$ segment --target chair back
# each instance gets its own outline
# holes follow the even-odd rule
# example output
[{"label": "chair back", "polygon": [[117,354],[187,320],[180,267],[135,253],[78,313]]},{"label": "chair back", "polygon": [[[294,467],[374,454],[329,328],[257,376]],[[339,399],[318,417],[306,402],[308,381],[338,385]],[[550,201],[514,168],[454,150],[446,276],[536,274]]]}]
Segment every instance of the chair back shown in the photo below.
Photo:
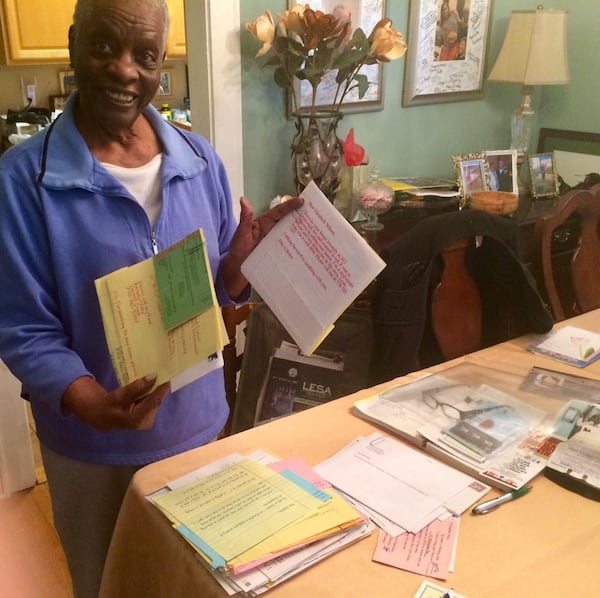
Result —
[{"label": "chair back", "polygon": [[376,281],[371,305],[374,331],[374,345],[370,370],[370,383],[375,384],[460,356],[528,332],[546,332],[552,327],[552,318],[537,290],[533,276],[527,270],[518,255],[518,227],[512,219],[477,210],[463,210],[425,218],[380,252],[387,265]]},{"label": "chair back", "polygon": [[433,290],[431,304],[431,322],[434,336],[445,360],[452,359],[480,349],[482,342],[482,314],[481,297],[477,283],[466,267],[465,261],[467,249],[474,240],[467,238],[462,238],[448,245],[441,253],[443,264],[443,271],[439,282]]},{"label": "chair back", "polygon": [[600,307],[600,183],[588,189],[579,189],[570,191],[561,198],[552,214],[536,223],[535,232],[538,268],[548,302],[556,322]]}]

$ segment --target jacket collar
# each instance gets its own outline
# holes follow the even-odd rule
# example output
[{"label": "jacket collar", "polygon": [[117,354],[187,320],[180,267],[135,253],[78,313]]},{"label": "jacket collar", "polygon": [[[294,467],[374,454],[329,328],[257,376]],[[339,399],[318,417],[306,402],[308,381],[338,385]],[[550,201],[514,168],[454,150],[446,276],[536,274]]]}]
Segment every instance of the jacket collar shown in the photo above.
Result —
[{"label": "jacket collar", "polygon": [[[38,180],[42,185],[57,189],[66,189],[78,187],[95,191],[102,187],[106,192],[111,190],[109,178],[114,181],[114,191],[121,188],[117,181],[107,176],[105,171],[89,150],[83,138],[75,126],[74,117],[74,106],[78,99],[78,92],[73,92],[67,100],[63,113],[45,131],[41,160],[41,170]],[[161,140],[163,147],[163,165],[161,179],[164,183],[174,177],[191,178],[197,175],[207,167],[207,161],[197,148],[182,131],[164,120],[153,106],[149,104],[143,112]]]}]

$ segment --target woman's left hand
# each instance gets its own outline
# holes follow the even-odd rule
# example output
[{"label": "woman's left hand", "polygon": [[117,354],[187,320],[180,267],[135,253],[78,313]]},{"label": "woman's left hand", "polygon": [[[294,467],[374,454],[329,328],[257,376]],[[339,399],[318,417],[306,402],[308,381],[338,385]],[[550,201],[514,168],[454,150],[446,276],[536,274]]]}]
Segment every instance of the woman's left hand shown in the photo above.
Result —
[{"label": "woman's left hand", "polygon": [[241,207],[239,224],[230,244],[228,255],[223,261],[222,266],[223,279],[230,297],[234,298],[241,295],[248,282],[242,274],[240,269],[243,262],[258,244],[281,218],[303,205],[304,200],[299,197],[294,197],[275,206],[255,219],[251,204],[247,199],[242,197],[240,201]]}]

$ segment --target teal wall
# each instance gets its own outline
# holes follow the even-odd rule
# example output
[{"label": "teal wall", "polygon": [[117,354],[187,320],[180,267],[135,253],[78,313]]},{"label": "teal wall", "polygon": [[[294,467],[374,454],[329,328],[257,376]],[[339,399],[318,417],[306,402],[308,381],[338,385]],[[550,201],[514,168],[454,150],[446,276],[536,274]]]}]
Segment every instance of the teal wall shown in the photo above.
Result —
[{"label": "teal wall", "polygon": [[[519,104],[520,86],[485,82],[483,99],[402,108],[401,101],[406,60],[402,58],[383,66],[383,111],[345,115],[339,127],[339,136],[343,138],[350,128],[355,127],[355,140],[366,148],[371,164],[378,164],[383,176],[416,176],[427,175],[452,176],[451,155],[491,149],[504,149],[510,146],[510,113]],[[254,56],[259,44],[242,26],[269,9],[274,16],[287,8],[287,0],[240,0],[243,104],[245,192],[257,211],[264,209],[271,198],[279,194],[294,192],[289,163],[289,146],[295,130],[294,123],[286,118],[285,95],[274,83],[271,68],[260,69]],[[535,87],[534,102],[538,115],[538,126],[587,131],[600,131],[597,96],[600,85],[597,24],[600,18],[600,4],[586,0],[545,0],[544,8],[568,9],[568,42],[571,83],[566,86]],[[499,51],[512,9],[534,9],[537,4],[527,5],[518,0],[493,0],[485,74],[489,72]],[[408,0],[387,0],[387,15],[397,30],[404,33],[407,40]]]}]

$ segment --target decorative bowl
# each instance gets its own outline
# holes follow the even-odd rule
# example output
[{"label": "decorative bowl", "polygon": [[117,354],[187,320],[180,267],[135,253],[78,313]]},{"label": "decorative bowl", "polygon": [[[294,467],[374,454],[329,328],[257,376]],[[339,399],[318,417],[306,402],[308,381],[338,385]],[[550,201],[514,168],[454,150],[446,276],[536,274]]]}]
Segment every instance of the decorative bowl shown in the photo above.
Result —
[{"label": "decorative bowl", "polygon": [[468,206],[473,209],[477,209],[500,215],[509,215],[513,213],[517,210],[519,202],[519,196],[513,193],[504,191],[478,191],[470,194]]}]

